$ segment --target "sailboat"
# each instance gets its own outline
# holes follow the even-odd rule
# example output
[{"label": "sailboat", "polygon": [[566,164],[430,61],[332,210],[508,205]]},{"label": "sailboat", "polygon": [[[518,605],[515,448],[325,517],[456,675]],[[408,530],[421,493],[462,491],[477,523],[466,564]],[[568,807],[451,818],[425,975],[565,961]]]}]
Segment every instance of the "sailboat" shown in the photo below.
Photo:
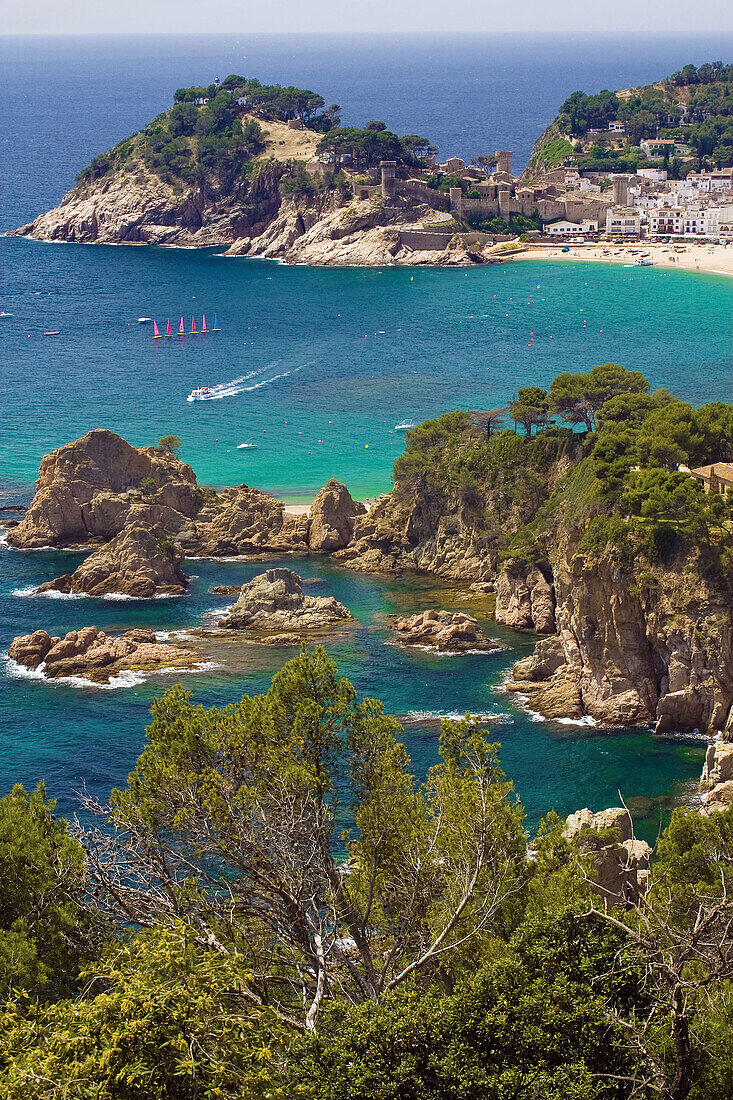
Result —
[{"label": "sailboat", "polygon": [[153,339],[161,339],[161,334],[159,330],[157,325],[157,321],[154,320],[153,325],[154,323]]},{"label": "sailboat", "polygon": [[195,318],[196,317],[192,316],[191,327],[190,333],[193,334],[197,334],[197,329],[196,325]]},{"label": "sailboat", "polygon": [[165,332],[166,337],[172,337],[173,333],[171,325],[170,319],[168,319],[166,333]]},{"label": "sailboat", "polygon": [[206,319],[205,314],[202,314],[202,323],[201,332],[203,333],[207,333],[208,331],[206,323]]},{"label": "sailboat", "polygon": [[180,322],[178,332],[179,336],[185,335],[185,329],[183,317],[181,315]]},{"label": "sailboat", "polygon": [[215,312],[214,319],[214,323],[212,329],[212,331],[220,331],[220,328],[217,315]]}]

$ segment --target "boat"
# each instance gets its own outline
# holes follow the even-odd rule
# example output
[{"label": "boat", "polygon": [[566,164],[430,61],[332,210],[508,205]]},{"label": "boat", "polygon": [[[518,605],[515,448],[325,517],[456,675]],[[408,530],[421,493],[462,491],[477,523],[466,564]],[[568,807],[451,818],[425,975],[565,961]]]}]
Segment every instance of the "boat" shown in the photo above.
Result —
[{"label": "boat", "polygon": [[153,333],[153,339],[158,340],[156,339],[161,339],[161,334],[159,330],[157,325],[157,321],[152,322],[154,326]]},{"label": "boat", "polygon": [[197,329],[196,325],[195,318],[196,317],[192,316],[191,327],[190,334],[197,334]]},{"label": "boat", "polygon": [[208,331],[206,323],[206,319],[205,314],[202,314],[202,323],[201,332],[203,333],[207,333]]},{"label": "boat", "polygon": [[413,429],[416,425],[412,422],[401,422],[403,423],[396,424],[394,428],[395,431],[405,431]]},{"label": "boat", "polygon": [[220,331],[220,328],[217,315],[215,312],[214,319],[214,323],[212,327],[212,331]]},{"label": "boat", "polygon": [[45,337],[46,336],[53,336],[58,335],[60,334],[60,330],[52,330],[50,331],[44,332]]},{"label": "boat", "polygon": [[167,325],[165,336],[168,337],[172,337],[173,333],[170,320],[168,318]]},{"label": "boat", "polygon": [[152,319],[151,318],[142,316],[137,319],[137,323],[139,324],[143,324],[150,323]]},{"label": "boat", "polygon": [[5,310],[0,310],[0,318],[4,318],[11,317],[14,315],[12,313],[4,311]]},{"label": "boat", "polygon": [[178,330],[178,334],[181,336],[185,335],[185,327],[183,317],[181,316]]},{"label": "boat", "polygon": [[241,443],[237,445],[237,449],[251,449],[256,448],[256,444],[250,442]]},{"label": "boat", "polygon": [[195,389],[187,396],[187,401],[191,402],[199,400],[204,400],[213,399],[215,395],[213,389],[209,387],[203,386]]},{"label": "boat", "polygon": [[653,262],[654,262],[651,258],[642,256],[636,259],[635,262],[636,265],[645,266],[653,266]]}]

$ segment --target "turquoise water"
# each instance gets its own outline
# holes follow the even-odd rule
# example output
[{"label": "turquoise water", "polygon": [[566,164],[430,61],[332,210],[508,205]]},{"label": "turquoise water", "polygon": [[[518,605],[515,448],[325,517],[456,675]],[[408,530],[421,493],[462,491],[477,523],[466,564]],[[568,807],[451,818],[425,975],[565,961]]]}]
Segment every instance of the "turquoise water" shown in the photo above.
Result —
[{"label": "turquoise water", "polygon": [[[210,250],[58,245],[6,238],[4,308],[13,315],[0,321],[0,347],[5,365],[5,403],[12,417],[2,458],[3,474],[10,484],[31,482],[43,454],[99,425],[108,426],[139,446],[172,431],[182,439],[181,455],[192,464],[202,482],[218,485],[246,482],[294,500],[309,500],[329,477],[337,474],[360,497],[389,489],[391,468],[403,442],[394,425],[406,419],[416,422],[456,407],[488,408],[504,403],[520,385],[547,384],[556,373],[611,360],[645,372],[654,386],[666,385],[691,402],[731,398],[733,280],[717,276],[605,265],[525,262],[470,269],[348,269],[288,267],[270,262],[226,259]],[[223,328],[219,333],[153,341],[151,327],[134,323],[141,314],[163,322],[206,312],[210,325],[215,310]],[[190,403],[185,398],[195,386],[234,383],[220,400]],[[236,450],[241,442],[255,443],[255,448]]]},{"label": "turquoise water", "polygon": [[[97,426],[112,427],[138,446],[173,431],[203,484],[249,483],[294,501],[308,501],[329,476],[339,475],[359,497],[389,489],[392,464],[404,443],[394,425],[459,407],[486,408],[501,404],[520,386],[611,359],[640,370],[694,403],[731,396],[733,282],[720,277],[582,265],[527,263],[472,270],[312,269],[222,259],[215,251],[53,246],[7,238],[1,241],[3,289],[0,349],[3,365],[3,501],[29,500],[41,455]],[[343,105],[347,124],[380,117],[401,132],[426,133],[446,156],[514,149],[521,168],[536,137],[571,90],[644,84],[692,61],[698,65],[718,52],[715,43],[698,38],[578,37],[569,55],[565,37],[441,36],[147,38],[2,40],[2,229],[12,228],[59,202],[80,167],[168,106],[172,89],[235,71],[314,88]],[[389,647],[384,614],[439,605],[471,606],[417,578],[391,582],[337,570],[325,561],[302,559],[294,566],[342,600],[359,618],[358,630],[328,648],[360,692],[378,695],[402,719],[416,774],[435,762],[439,714],[482,713],[533,823],[551,806],[563,814],[587,803],[595,809],[616,803],[620,788],[653,835],[656,812],[699,775],[704,743],[651,737],[645,730],[615,731],[535,721],[499,689],[511,664],[530,649],[533,639],[488,627],[511,647],[499,656],[432,657]],[[150,701],[171,679],[161,677],[116,690],[49,684],[9,674],[3,662],[0,701],[0,789],[45,778],[65,814],[74,813],[82,785],[103,799],[113,784],[123,783],[142,746]],[[72,567],[78,558],[58,552],[0,553],[0,652],[14,636],[43,626],[58,634],[91,622],[108,629],[143,624],[166,630],[201,624],[206,611],[227,602],[210,594],[211,585],[249,580],[264,564],[191,562],[192,594],[179,600],[124,602],[31,598],[19,594]],[[202,703],[222,703],[264,688],[289,651],[244,647],[230,667],[184,677]],[[221,333],[153,343],[150,328],[134,323],[139,315],[170,319],[219,312]],[[220,401],[190,404],[184,398],[193,387],[245,377]]]},{"label": "turquoise water", "polygon": [[[619,787],[645,822],[647,833],[656,831],[656,816],[675,786],[699,775],[705,745],[701,742],[655,738],[645,730],[605,731],[578,725],[536,721],[499,688],[511,664],[531,649],[533,639],[496,627],[478,607],[477,613],[489,633],[509,646],[503,654],[438,657],[419,651],[402,651],[389,644],[387,614],[411,612],[435,605],[464,610],[471,607],[451,589],[437,588],[425,579],[388,580],[351,574],[322,560],[289,556],[279,562],[322,582],[308,591],[334,594],[358,617],[358,628],[327,646],[342,673],[348,676],[362,694],[379,697],[405,724],[405,740],[418,776],[436,761],[436,741],[440,716],[478,713],[501,746],[502,761],[526,806],[530,827],[551,807],[564,814],[588,803],[595,808],[617,803]],[[144,744],[143,732],[151,700],[175,677],[157,676],[142,684],[114,690],[49,683],[10,675],[3,685],[1,707],[0,772],[6,786],[17,780],[31,785],[44,776],[66,814],[76,810],[76,793],[85,785],[90,792],[104,798],[112,785],[122,783]],[[232,600],[210,594],[212,584],[240,584],[277,561],[251,563],[190,561],[191,594],[182,599],[114,602],[109,600],[36,598],[15,594],[74,566],[81,557],[57,552],[15,553],[2,554],[2,647],[12,635],[41,625],[58,634],[91,621],[105,628],[128,628],[137,624],[173,630],[206,621],[205,612],[225,607]],[[272,675],[295,651],[237,644],[226,667],[182,677],[201,703],[224,705],[240,695],[265,690]]]}]

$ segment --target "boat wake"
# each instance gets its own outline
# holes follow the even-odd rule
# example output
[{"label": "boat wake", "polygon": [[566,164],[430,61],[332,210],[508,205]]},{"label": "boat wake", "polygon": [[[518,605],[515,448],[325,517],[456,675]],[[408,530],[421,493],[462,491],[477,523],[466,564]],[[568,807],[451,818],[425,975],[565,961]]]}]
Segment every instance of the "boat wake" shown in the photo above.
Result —
[{"label": "boat wake", "polygon": [[272,365],[249,373],[230,381],[217,384],[206,388],[206,396],[195,398],[192,394],[188,397],[187,401],[202,400],[218,400],[257,390],[279,379],[285,378],[299,371],[300,367],[293,368],[264,378],[258,376],[272,370]]}]

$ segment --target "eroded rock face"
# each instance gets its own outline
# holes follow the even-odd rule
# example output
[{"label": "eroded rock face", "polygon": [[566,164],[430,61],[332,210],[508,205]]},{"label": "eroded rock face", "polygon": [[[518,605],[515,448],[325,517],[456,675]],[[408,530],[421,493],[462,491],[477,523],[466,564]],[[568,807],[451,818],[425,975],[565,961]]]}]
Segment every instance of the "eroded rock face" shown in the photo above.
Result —
[{"label": "eroded rock face", "polygon": [[733,802],[733,742],[718,740],[708,748],[699,787],[703,800],[702,812],[707,815],[714,812],[727,809]]},{"label": "eroded rock face", "polygon": [[202,496],[191,468],[167,452],[151,447],[136,449],[115,433],[99,428],[44,457],[41,462],[36,493],[22,521],[8,532],[8,541],[12,546],[23,549],[45,546],[65,546],[107,541],[119,533],[135,512],[144,514],[152,507],[167,517],[169,526],[181,526],[201,508]]},{"label": "eroded rock face", "polygon": [[222,623],[228,628],[256,632],[266,642],[269,636],[279,644],[278,636],[289,635],[288,644],[296,637],[300,638],[329,631],[354,621],[349,611],[333,597],[316,597],[304,594],[301,578],[289,569],[276,568],[266,571],[242,586],[239,597]]},{"label": "eroded rock face", "polygon": [[44,630],[15,638],[9,648],[9,657],[28,669],[40,669],[49,680],[64,676],[80,676],[94,682],[105,682],[118,673],[129,669],[148,670],[164,668],[193,668],[201,664],[201,658],[185,647],[158,642],[153,631],[135,628],[118,636],[109,636],[95,626],[89,626],[68,633],[64,638],[52,637]]},{"label": "eroded rock face", "polygon": [[206,504],[197,517],[195,534],[186,549],[202,555],[215,557],[270,552],[308,552],[309,517],[305,515],[294,516],[284,511],[284,505],[263,492],[243,485],[236,488],[225,489],[216,495],[215,499]]},{"label": "eroded rock face", "polygon": [[39,592],[55,590],[100,597],[112,593],[147,599],[157,595],[183,595],[187,590],[188,578],[181,569],[182,551],[176,543],[160,538],[139,523],[125,528],[109,543],[91,554],[71,576],[65,575],[40,587]]},{"label": "eroded rock face", "polygon": [[332,477],[327,484],[319,491],[310,509],[310,523],[308,535],[308,545],[313,552],[329,552],[342,549],[348,545],[353,534],[356,516],[366,515],[367,509],[363,504],[354,501],[345,485]]},{"label": "eroded rock face", "polygon": [[413,616],[400,618],[395,621],[394,628],[399,637],[399,643],[404,646],[416,646],[433,649],[439,652],[458,653],[472,651],[499,652],[503,647],[498,643],[489,639],[480,628],[476,619],[464,613],[453,613],[443,610],[435,610],[431,609]]},{"label": "eroded rock face", "polygon": [[[587,807],[566,818],[565,834],[570,840],[579,836],[582,849],[591,853],[594,869],[592,877],[597,891],[611,906],[637,901],[648,887],[652,849],[646,842],[634,839],[631,821],[627,810],[617,806],[594,814]],[[603,837],[598,839],[587,834],[587,830],[603,833],[607,830],[614,830],[618,837]]]},{"label": "eroded rock face", "polygon": [[496,597],[496,620],[512,629],[533,631],[543,634],[555,634],[555,603],[553,587],[536,567],[528,568],[512,568],[498,574],[495,587]]}]

